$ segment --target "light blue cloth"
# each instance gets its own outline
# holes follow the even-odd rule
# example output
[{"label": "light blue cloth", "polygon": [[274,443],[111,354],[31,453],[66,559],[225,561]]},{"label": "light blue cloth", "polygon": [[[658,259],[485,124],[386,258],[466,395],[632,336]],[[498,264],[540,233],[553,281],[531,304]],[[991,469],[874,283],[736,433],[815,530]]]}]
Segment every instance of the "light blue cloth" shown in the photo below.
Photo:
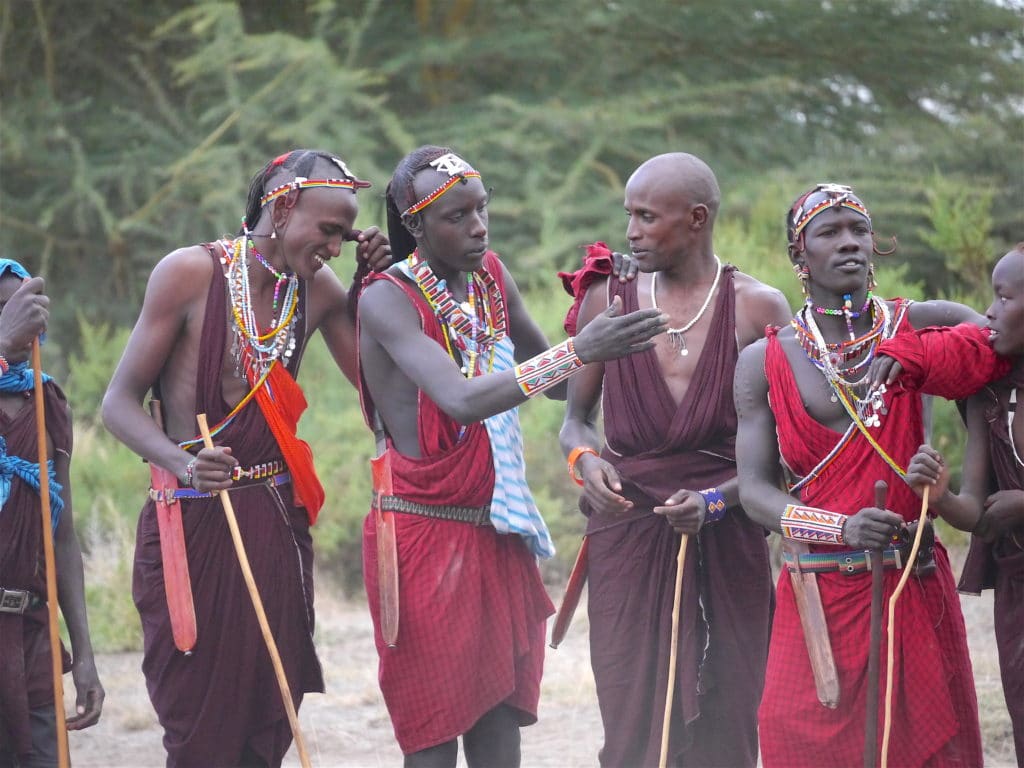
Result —
[{"label": "light blue cloth", "polygon": [[[534,554],[545,559],[555,555],[555,548],[547,527],[535,503],[526,481],[523,439],[517,407],[485,419],[485,424],[490,439],[495,475],[495,484],[490,511],[491,522],[499,533],[513,533],[523,537]],[[507,336],[496,344],[493,371],[497,372],[515,367],[514,345]]]},{"label": "light blue cloth", "polygon": [[[0,435],[0,514],[10,497],[13,477],[17,477],[39,492],[40,488],[39,464],[31,462],[19,456],[8,456],[6,439]],[[50,459],[47,463],[49,480],[49,490],[51,509],[51,524],[54,533],[56,531],[63,508],[63,501],[61,495],[62,487],[56,480],[54,462]]]}]

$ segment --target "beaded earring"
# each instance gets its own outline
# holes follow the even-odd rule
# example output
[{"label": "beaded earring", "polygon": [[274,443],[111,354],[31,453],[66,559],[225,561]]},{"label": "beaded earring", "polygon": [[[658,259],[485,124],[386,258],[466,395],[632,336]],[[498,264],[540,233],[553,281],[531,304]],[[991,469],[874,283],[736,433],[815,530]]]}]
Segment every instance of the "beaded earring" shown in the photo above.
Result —
[{"label": "beaded earring", "polygon": [[792,268],[800,284],[802,292],[805,297],[809,296],[807,284],[809,277],[809,270],[805,264],[794,264]]}]

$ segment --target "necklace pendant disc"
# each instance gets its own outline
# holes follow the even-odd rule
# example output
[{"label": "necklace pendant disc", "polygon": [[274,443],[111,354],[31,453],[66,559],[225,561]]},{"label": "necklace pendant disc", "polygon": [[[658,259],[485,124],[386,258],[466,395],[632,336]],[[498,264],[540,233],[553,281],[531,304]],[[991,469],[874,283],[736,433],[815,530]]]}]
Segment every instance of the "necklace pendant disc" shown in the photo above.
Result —
[{"label": "necklace pendant disc", "polygon": [[689,354],[688,349],[684,346],[680,351],[680,356],[686,356]]}]

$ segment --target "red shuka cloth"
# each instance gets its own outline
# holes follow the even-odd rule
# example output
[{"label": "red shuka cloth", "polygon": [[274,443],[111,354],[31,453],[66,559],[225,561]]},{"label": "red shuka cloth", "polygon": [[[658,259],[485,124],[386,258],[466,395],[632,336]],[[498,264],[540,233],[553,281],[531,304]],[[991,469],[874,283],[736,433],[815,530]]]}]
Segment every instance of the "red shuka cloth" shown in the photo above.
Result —
[{"label": "red shuka cloth", "polygon": [[[150,698],[163,729],[168,766],[237,766],[246,751],[259,756],[269,766],[278,766],[293,740],[271,662],[238,562],[219,497],[180,501],[197,623],[197,643],[191,656],[185,656],[174,647],[165,593],[155,505],[149,499],[141,512],[137,533],[132,592],[141,620],[144,639],[143,669]],[[292,483],[272,488],[260,482],[230,492],[255,582],[287,676],[294,704],[298,708],[305,692],[323,692],[322,674],[313,643],[313,552],[307,512],[294,503]],[[226,283],[216,255],[211,253],[214,269],[206,305],[196,378],[195,412],[208,414],[210,423],[219,423],[232,409],[223,399],[221,381],[229,323]],[[218,434],[218,443],[230,446],[242,467],[280,458],[281,450],[260,409],[249,404]],[[306,330],[301,320],[297,325],[296,352],[303,350]],[[300,283],[299,312],[305,317],[306,283]],[[295,353],[289,362],[289,378],[296,374],[301,356]]]},{"label": "red shuka cloth", "polygon": [[[365,520],[363,532],[364,578],[379,657],[379,681],[400,748],[407,754],[449,741],[469,730],[481,716],[502,702],[518,710],[521,726],[536,722],[547,617],[555,611],[541,581],[536,561],[521,537],[496,533],[493,527],[394,513],[399,567],[400,615],[397,648],[388,648],[381,639],[375,519],[372,508]],[[421,459],[401,455],[388,440],[394,495],[410,501],[436,505],[483,506],[491,502],[494,478],[489,439],[483,422],[471,424],[459,441],[459,426],[421,391],[418,397],[418,430]],[[403,290],[420,315],[423,332],[443,347],[443,333],[429,305],[415,286],[387,273],[369,275],[368,280],[387,279]],[[483,263],[504,293],[501,263],[490,251]],[[361,396],[368,423],[372,424],[373,400],[360,374]]]},{"label": "red shuka cloth", "polygon": [[[7,751],[22,755],[29,753],[32,747],[28,710],[43,707],[53,702],[53,682],[47,606],[43,604],[23,614],[0,613],[0,755]],[[39,492],[14,475],[11,480],[11,494],[0,511],[0,588],[30,590],[45,599],[47,593]],[[0,432],[7,441],[7,454],[35,463],[39,457],[34,391],[28,390],[20,410],[11,417],[0,411]],[[72,434],[65,395],[55,382],[44,382],[44,403],[46,426],[54,451],[70,453]],[[62,648],[64,672],[70,671],[70,657]]]},{"label": "red shuka cloth", "polygon": [[[783,569],[777,585],[777,604],[770,646],[765,690],[760,710],[761,755],[764,766],[794,768],[862,764],[871,592],[871,574],[818,573],[817,577],[840,683],[840,704],[832,711],[818,702],[789,572]],[[896,607],[894,689],[889,764],[899,766],[977,766],[983,763],[976,700],[964,624],[946,551],[937,539],[935,545],[936,572],[929,576],[909,579]],[[874,483],[881,478],[888,484],[887,508],[910,520],[917,519],[921,501],[858,432],[835,460],[801,491],[801,503],[850,515],[874,503]],[[840,440],[840,434],[819,424],[807,412],[785,353],[773,329],[769,331],[765,366],[771,408],[775,415],[781,457],[797,475],[805,475]],[[871,435],[901,467],[905,467],[923,439],[920,395],[915,391],[894,386],[885,396],[888,412]],[[884,714],[885,638],[883,634],[878,737],[881,745]],[[886,602],[900,577],[899,570],[887,570],[884,581]],[[903,335],[914,331],[905,317],[896,333]],[[838,548],[812,544],[811,551],[834,551]]]},{"label": "red shuka cloth", "polygon": [[574,301],[567,313],[564,323],[564,329],[571,336],[576,334],[578,315],[588,287],[594,282],[611,274],[613,267],[612,253],[605,243],[599,241],[585,247],[586,251],[583,260],[583,264],[580,269],[572,273],[562,272],[557,273],[563,284],[563,288],[569,295],[574,297]]},{"label": "red shuka cloth", "polygon": [[[605,734],[599,761],[604,766],[652,766],[658,764],[671,645],[671,623],[679,537],[664,518],[651,511],[680,488],[698,490],[719,485],[735,477],[735,439],[737,420],[733,399],[733,378],[738,354],[735,330],[734,268],[726,266],[710,327],[688,390],[678,406],[667,386],[656,351],[649,350],[605,363],[603,411],[606,446],[601,456],[615,466],[622,480],[622,495],[635,504],[627,516],[601,517],[582,500],[581,509],[588,517],[589,559],[588,576],[591,659]],[[721,520],[705,525],[689,542],[681,595],[677,667],[669,749],[670,766],[755,766],[757,759],[757,708],[763,685],[772,603],[771,571],[763,527],[752,523],[741,508],[732,506]],[[638,309],[637,284],[610,280],[610,293],[622,296],[624,313]]]}]

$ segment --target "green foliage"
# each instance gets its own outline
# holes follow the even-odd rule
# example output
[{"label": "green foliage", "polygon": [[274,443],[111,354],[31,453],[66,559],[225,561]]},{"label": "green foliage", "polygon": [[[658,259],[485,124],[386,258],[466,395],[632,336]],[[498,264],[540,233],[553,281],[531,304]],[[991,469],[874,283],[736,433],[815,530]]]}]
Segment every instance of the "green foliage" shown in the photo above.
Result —
[{"label": "green foliage", "polygon": [[[995,0],[871,0],[855,4],[800,0],[601,3],[473,0],[246,2],[239,0],[92,0],[85,15],[78,0],[0,3],[0,251],[46,277],[54,302],[46,366],[67,385],[79,429],[74,463],[76,513],[89,554],[90,589],[112,627],[102,642],[119,647],[138,637],[126,589],[133,526],[147,480],[140,461],[97,427],[99,400],[141,302],[148,273],[163,253],[236,230],[249,178],[269,158],[298,145],[336,150],[377,188],[361,195],[360,226],[384,223],[380,192],[400,156],[421,143],[451,144],[476,164],[494,190],[490,233],[549,336],[558,337],[566,305],[552,272],[577,265],[583,244],[598,239],[623,248],[622,185],[639,162],[656,153],[683,149],[703,156],[716,171],[725,197],[715,240],[720,257],[784,291],[794,308],[802,299],[786,258],[782,221],[790,201],[817,180],[851,183],[870,207],[881,247],[893,233],[901,243],[896,256],[878,259],[880,293],[918,298],[942,295],[985,306],[989,263],[1024,232],[1024,133],[1020,97],[1024,36],[1020,6]],[[329,496],[315,535],[322,568],[351,586],[359,575],[359,529],[371,494],[366,462],[374,450],[354,393],[316,340],[301,372],[312,410],[302,424]],[[521,409],[531,483],[561,551],[546,575],[554,579],[568,567],[582,521],[554,438],[561,421],[561,405],[542,400]],[[957,450],[956,414],[938,409],[934,440]]]}]

